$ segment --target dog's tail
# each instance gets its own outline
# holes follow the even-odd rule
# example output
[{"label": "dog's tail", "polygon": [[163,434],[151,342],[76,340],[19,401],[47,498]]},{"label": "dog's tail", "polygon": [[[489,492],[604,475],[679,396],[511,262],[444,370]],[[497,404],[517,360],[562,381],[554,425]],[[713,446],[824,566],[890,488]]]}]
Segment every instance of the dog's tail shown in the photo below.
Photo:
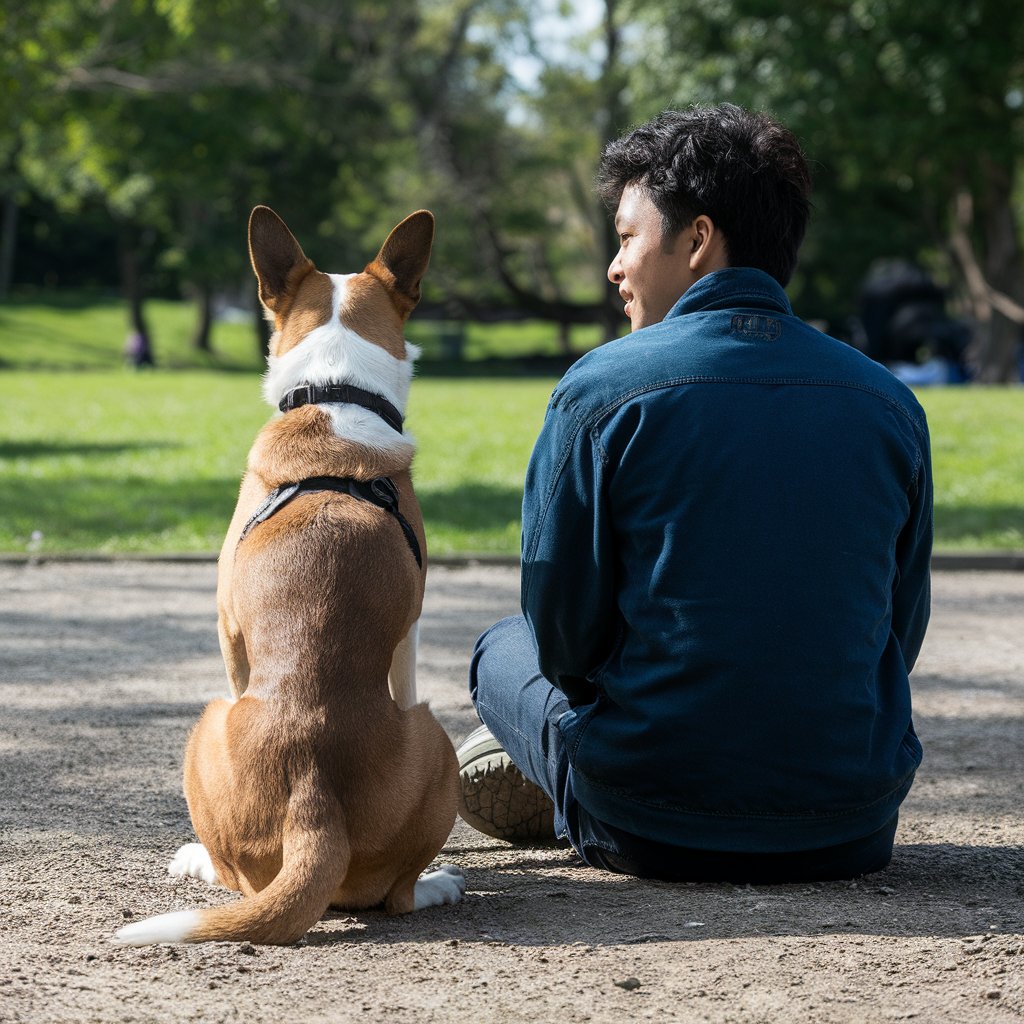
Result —
[{"label": "dog's tail", "polygon": [[271,883],[256,894],[217,908],[174,912],[152,917],[123,927],[113,936],[116,942],[127,945],[214,941],[248,941],[259,944],[287,945],[298,941],[327,909],[348,868],[349,850],[342,812],[335,799],[309,783],[292,791],[283,831],[283,859],[281,869]]}]

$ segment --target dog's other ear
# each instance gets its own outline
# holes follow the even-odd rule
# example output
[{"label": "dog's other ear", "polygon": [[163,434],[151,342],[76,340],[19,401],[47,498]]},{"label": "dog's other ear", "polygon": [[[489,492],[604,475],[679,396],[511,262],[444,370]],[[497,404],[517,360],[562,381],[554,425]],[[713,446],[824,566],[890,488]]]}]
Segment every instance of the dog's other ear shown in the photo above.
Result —
[{"label": "dog's other ear", "polygon": [[312,262],[304,254],[299,244],[281,218],[267,206],[257,206],[251,213],[248,230],[250,259],[259,283],[259,296],[264,305],[273,313],[281,310],[283,300],[294,291],[300,281],[314,268]]},{"label": "dog's other ear", "polygon": [[420,299],[420,284],[429,263],[434,231],[434,217],[429,211],[421,210],[410,215],[392,230],[374,261],[367,265],[364,271],[380,279],[389,290],[396,307],[403,317],[407,317]]}]

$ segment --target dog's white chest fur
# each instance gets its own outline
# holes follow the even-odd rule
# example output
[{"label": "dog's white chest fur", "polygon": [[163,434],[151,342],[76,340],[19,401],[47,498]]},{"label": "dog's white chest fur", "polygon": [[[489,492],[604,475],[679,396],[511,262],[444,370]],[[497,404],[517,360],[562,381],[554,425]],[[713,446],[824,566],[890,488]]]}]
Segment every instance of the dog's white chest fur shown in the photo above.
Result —
[{"label": "dog's white chest fur", "polygon": [[[332,274],[332,312],[329,321],[310,332],[303,341],[280,357],[270,356],[263,382],[263,395],[276,409],[285,393],[301,384],[325,385],[339,383],[349,384],[382,395],[404,415],[415,361],[419,354],[419,348],[406,341],[404,359],[397,359],[379,345],[367,340],[346,326],[341,319],[341,310],[346,298],[350,275]],[[334,434],[376,449],[410,457],[415,449],[415,439],[406,432],[399,434],[375,414],[358,406],[336,403],[326,403],[319,406],[330,418]]]}]

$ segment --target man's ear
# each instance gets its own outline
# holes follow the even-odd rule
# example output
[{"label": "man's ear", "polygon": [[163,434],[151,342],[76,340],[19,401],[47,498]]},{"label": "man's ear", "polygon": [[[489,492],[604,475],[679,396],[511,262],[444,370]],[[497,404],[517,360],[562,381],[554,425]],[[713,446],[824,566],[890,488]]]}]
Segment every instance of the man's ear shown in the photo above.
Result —
[{"label": "man's ear", "polygon": [[298,284],[314,267],[282,219],[267,206],[256,206],[250,215],[248,232],[250,259],[259,283],[259,296],[264,305],[272,312],[278,312],[287,296],[295,291]]},{"label": "man's ear", "polygon": [[700,214],[693,220],[688,233],[690,248],[688,258],[690,271],[700,275],[728,266],[724,241],[724,237],[712,220],[705,214]]},{"label": "man's ear", "polygon": [[407,317],[418,302],[421,294],[420,284],[429,264],[434,232],[434,217],[429,211],[421,210],[410,215],[392,230],[374,261],[367,265],[365,271],[380,280],[387,288],[397,309],[403,317]]}]

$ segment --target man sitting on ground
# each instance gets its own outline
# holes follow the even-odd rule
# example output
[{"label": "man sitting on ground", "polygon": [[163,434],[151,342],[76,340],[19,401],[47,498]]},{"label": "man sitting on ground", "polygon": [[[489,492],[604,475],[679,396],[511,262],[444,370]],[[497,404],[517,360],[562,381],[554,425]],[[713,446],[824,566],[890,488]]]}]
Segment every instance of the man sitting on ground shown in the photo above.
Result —
[{"label": "man sitting on ground", "polygon": [[501,620],[478,640],[471,664],[470,692],[483,724],[460,748],[463,819],[485,833],[518,842],[563,836],[592,867],[667,880],[798,881],[847,878],[882,869],[890,860],[898,813],[922,754],[912,723],[908,675],[919,652],[928,619],[932,492],[927,425],[918,401],[886,369],[795,318],[785,293],[809,217],[809,171],[795,136],[766,116],[726,105],[664,114],[606,147],[599,188],[614,213],[621,246],[607,273],[624,300],[633,333],[581,357],[556,387],[528,469],[523,509],[522,616]]}]

